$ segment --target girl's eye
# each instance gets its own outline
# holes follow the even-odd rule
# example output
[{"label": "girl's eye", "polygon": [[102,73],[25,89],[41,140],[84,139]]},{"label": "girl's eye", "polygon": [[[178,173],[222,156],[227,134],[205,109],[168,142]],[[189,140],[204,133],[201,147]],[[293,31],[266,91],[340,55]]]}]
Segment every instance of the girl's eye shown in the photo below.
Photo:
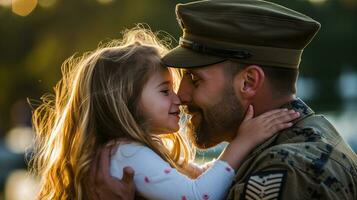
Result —
[{"label": "girl's eye", "polygon": [[161,91],[160,92],[167,96],[169,95],[170,90],[163,90]]}]

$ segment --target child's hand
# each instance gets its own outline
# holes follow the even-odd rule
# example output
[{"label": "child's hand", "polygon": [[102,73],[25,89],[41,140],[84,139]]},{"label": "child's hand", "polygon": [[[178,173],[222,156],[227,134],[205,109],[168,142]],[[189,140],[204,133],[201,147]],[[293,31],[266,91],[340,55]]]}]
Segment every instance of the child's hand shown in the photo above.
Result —
[{"label": "child's hand", "polygon": [[278,109],[267,112],[253,118],[254,114],[253,107],[250,105],[247,112],[245,117],[240,126],[238,132],[236,136],[230,143],[225,150],[221,155],[219,159],[224,161],[228,163],[232,168],[236,170],[241,164],[244,158],[249,154],[251,150],[259,144],[265,141],[279,131],[292,126],[293,124],[289,122],[299,117],[299,113],[292,110],[282,109]]},{"label": "child's hand", "polygon": [[254,113],[253,107],[251,104],[248,109],[244,119],[239,128],[236,138],[238,140],[245,141],[253,147],[257,145],[271,137],[276,133],[284,129],[291,127],[294,124],[290,122],[299,117],[300,113],[293,110],[283,109],[277,109],[269,111],[258,116],[253,119]]},{"label": "child's hand", "polygon": [[127,167],[123,168],[123,175],[122,179],[118,179],[110,175],[110,162],[112,154],[118,147],[118,142],[113,141],[98,150],[90,167],[90,183],[93,187],[93,197],[90,199],[97,200],[109,200],[113,199],[122,200],[134,200],[135,193],[134,172],[133,168]]}]

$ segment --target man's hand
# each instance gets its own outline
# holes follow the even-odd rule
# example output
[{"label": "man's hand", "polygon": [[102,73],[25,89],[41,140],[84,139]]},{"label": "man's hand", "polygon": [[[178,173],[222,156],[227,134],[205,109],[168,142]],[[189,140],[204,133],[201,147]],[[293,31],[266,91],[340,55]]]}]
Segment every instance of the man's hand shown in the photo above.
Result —
[{"label": "man's hand", "polygon": [[110,159],[113,151],[114,153],[118,145],[108,145],[98,150],[98,151],[91,167],[91,173],[93,186],[93,190],[95,195],[94,200],[134,200],[135,192],[135,186],[133,181],[134,171],[131,167],[125,167],[123,170],[123,175],[122,180],[115,178],[110,175]]}]

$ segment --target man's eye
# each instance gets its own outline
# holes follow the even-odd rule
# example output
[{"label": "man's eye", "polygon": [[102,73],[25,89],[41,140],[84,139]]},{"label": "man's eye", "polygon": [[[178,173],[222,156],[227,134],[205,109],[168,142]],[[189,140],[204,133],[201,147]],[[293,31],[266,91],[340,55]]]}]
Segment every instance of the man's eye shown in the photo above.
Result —
[{"label": "man's eye", "polygon": [[198,77],[191,73],[191,75],[190,73],[191,79],[193,83],[193,84],[197,84],[198,83],[200,79]]},{"label": "man's eye", "polygon": [[200,80],[200,78],[192,73],[190,72],[185,72],[185,73],[190,79],[192,83],[196,86],[197,86]]},{"label": "man's eye", "polygon": [[197,81],[198,79],[198,77],[192,74],[191,73],[191,77],[192,81]]}]

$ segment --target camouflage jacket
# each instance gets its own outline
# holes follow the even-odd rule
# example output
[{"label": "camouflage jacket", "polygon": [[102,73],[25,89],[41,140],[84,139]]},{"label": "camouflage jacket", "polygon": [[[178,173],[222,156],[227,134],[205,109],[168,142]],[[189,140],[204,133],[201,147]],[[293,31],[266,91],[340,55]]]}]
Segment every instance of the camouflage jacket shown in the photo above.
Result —
[{"label": "camouflage jacket", "polygon": [[285,130],[270,139],[255,149],[246,159],[237,172],[235,181],[228,194],[227,200],[249,199],[287,199],[291,200],[298,199],[330,199],[347,200],[357,199],[357,156],[344,141],[332,125],[322,115],[316,115],[302,100],[298,99],[283,106],[300,112],[301,117],[295,121],[293,127]]}]

